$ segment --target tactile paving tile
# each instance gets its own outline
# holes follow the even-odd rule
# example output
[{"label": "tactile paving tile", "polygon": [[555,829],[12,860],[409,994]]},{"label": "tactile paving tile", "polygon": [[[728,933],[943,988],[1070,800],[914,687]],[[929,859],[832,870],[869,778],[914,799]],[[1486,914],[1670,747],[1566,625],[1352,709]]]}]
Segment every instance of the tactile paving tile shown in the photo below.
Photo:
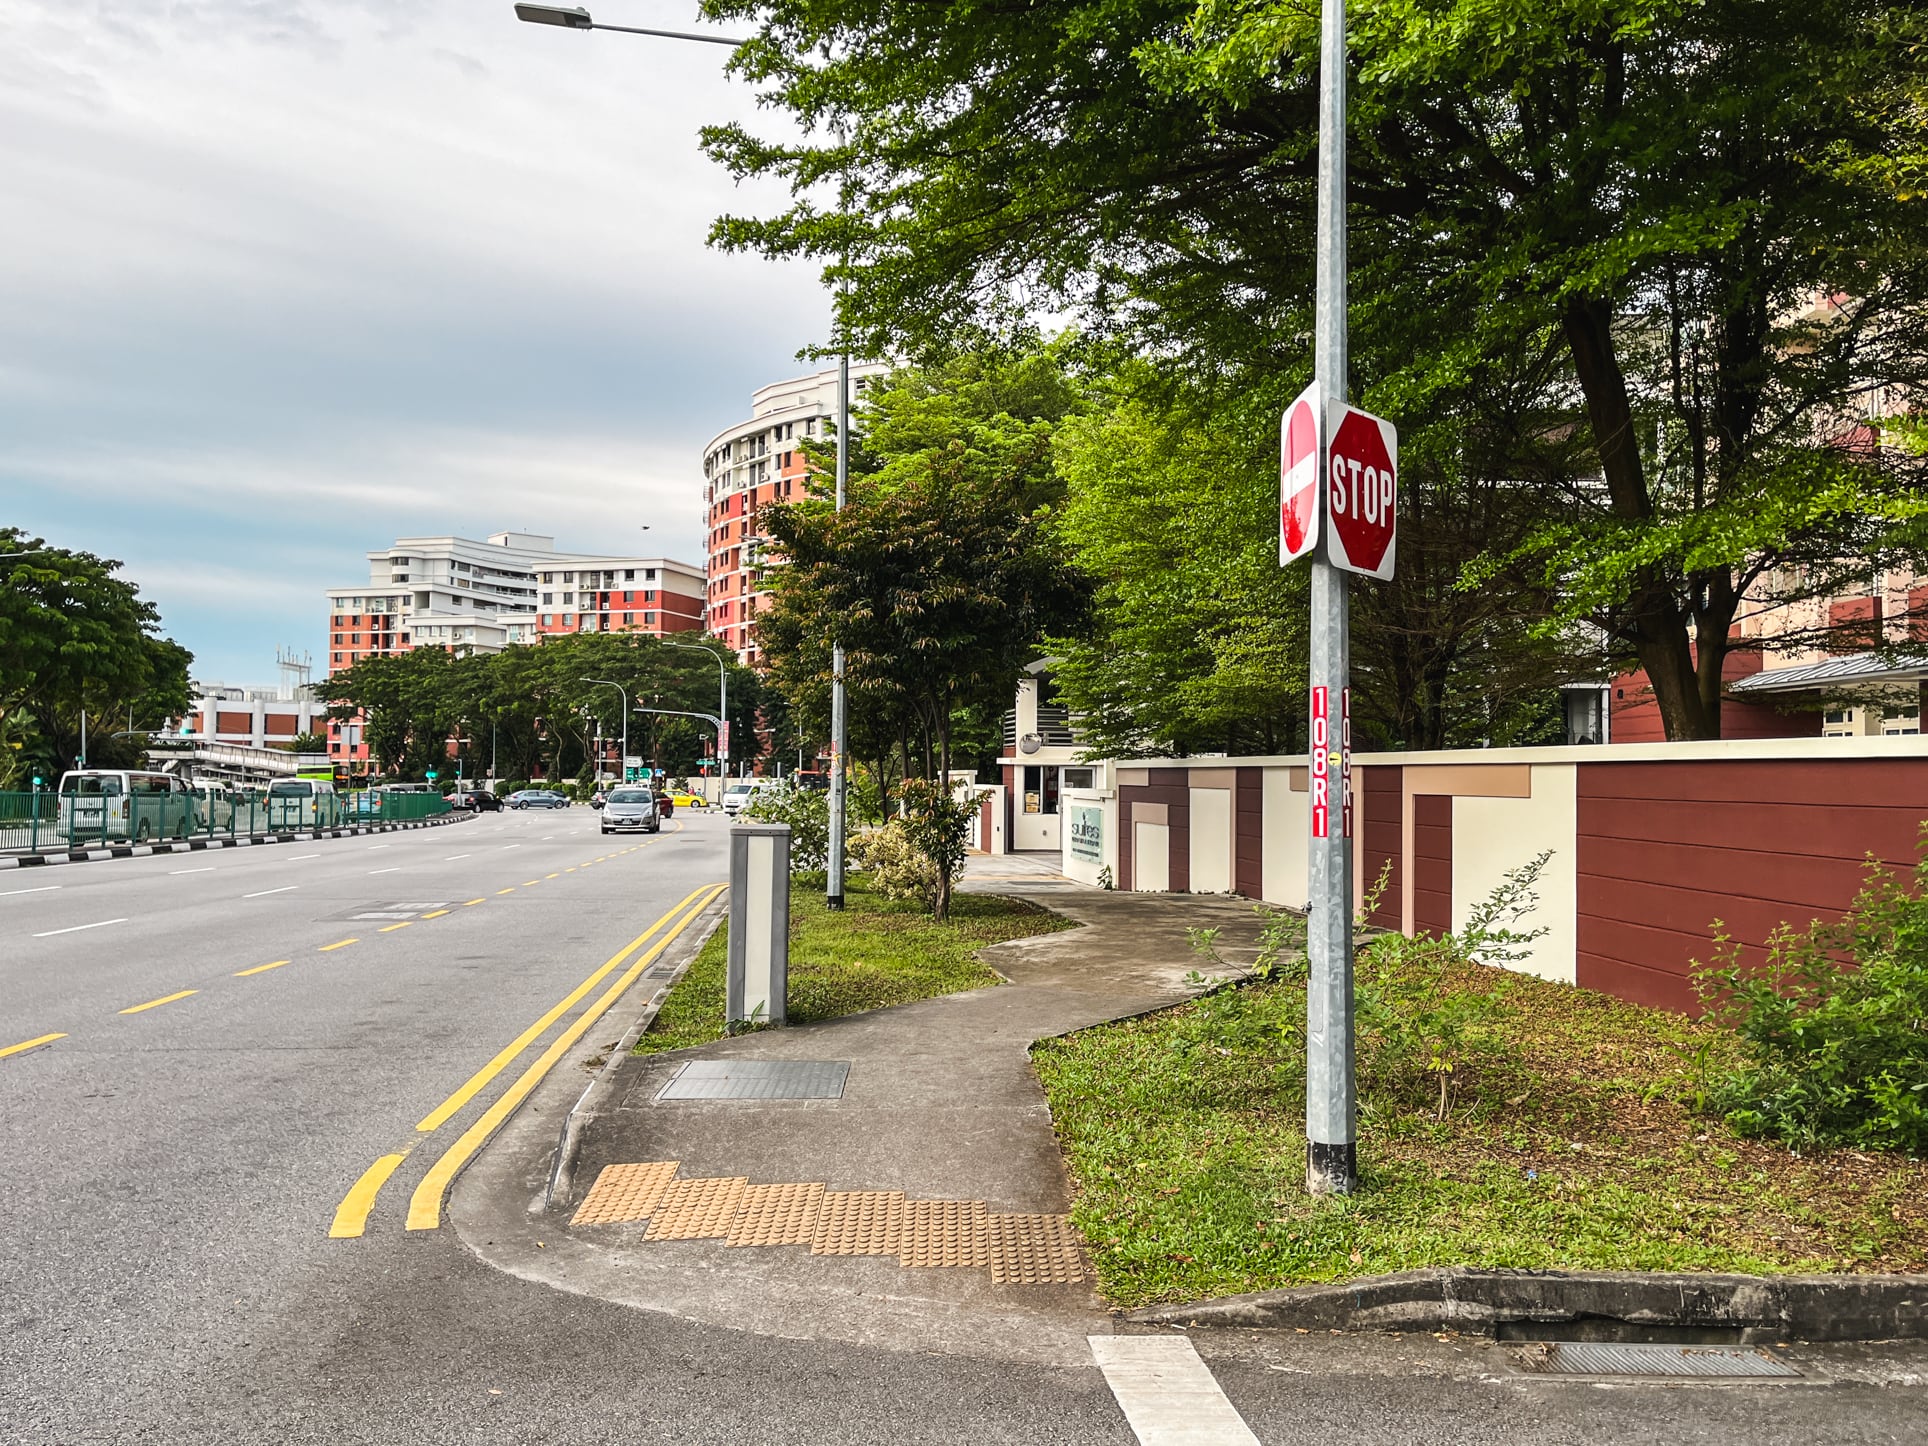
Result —
[{"label": "tactile paving tile", "polygon": [[650,1215],[675,1177],[678,1161],[608,1165],[602,1170],[572,1220],[573,1225],[603,1224],[643,1219]]},{"label": "tactile paving tile", "polygon": [[906,1202],[899,1251],[900,1264],[907,1267],[981,1267],[989,1264],[986,1230],[987,1210],[982,1201],[919,1200]]},{"label": "tactile paving tile", "polygon": [[810,1245],[812,1255],[892,1255],[899,1254],[905,1199],[902,1191],[825,1192],[820,1203]]},{"label": "tactile paving tile", "polygon": [[672,1181],[654,1212],[644,1238],[648,1241],[728,1237],[749,1181],[743,1177],[722,1177]]},{"label": "tactile paving tile", "polygon": [[728,1246],[811,1244],[825,1186],[820,1182],[748,1185],[727,1239]]},{"label": "tactile paving tile", "polygon": [[988,1216],[986,1235],[988,1257],[993,1283],[1018,1285],[1072,1283],[1088,1278],[1080,1238],[1067,1217],[1061,1215],[999,1214]]}]

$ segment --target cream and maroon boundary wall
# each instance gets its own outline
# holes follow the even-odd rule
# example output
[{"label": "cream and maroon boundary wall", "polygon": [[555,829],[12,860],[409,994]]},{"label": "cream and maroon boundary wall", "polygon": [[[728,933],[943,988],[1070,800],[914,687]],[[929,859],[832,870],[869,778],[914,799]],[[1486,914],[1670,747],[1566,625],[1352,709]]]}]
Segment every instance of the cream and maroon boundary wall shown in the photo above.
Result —
[{"label": "cream and maroon boundary wall", "polygon": [[[1852,900],[1870,855],[1897,869],[1912,866],[1928,808],[1928,738],[1874,737],[1361,755],[1354,758],[1355,879],[1361,896],[1384,870],[1388,878],[1370,922],[1409,933],[1457,929],[1507,872],[1548,851],[1537,914],[1523,925],[1548,929],[1521,967],[1536,974],[1675,1009],[1693,1009],[1690,961],[1708,959],[1716,919],[1756,957],[1776,924],[1837,916]],[[1120,889],[1238,894],[1296,908],[1306,904],[1306,768],[1301,758],[1120,761],[1113,766],[1114,789],[1068,792],[1064,871],[1095,884],[1105,868]]]}]

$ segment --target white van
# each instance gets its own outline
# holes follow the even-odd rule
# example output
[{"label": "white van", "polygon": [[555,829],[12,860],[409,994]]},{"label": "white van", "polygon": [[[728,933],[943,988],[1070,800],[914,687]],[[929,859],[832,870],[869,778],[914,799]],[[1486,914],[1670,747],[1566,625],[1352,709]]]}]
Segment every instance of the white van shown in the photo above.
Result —
[{"label": "white van", "polygon": [[198,823],[194,797],[185,781],[168,774],[136,770],[87,770],[64,772],[58,787],[60,828],[73,843],[113,840],[142,840],[187,837]]},{"label": "white van", "polygon": [[276,780],[268,786],[265,801],[266,825],[270,830],[338,823],[340,811],[334,783],[329,779],[293,778]]}]

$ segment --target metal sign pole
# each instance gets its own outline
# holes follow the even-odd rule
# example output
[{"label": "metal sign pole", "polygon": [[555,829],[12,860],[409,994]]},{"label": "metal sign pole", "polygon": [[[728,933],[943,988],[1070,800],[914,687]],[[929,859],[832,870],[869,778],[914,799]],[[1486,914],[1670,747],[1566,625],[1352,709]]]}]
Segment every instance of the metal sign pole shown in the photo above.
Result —
[{"label": "metal sign pole", "polygon": [[[844,677],[844,656],[840,641],[833,645],[831,713],[831,762],[829,786],[829,841],[827,865],[826,904],[831,911],[844,908],[846,822],[847,710]],[[845,504],[847,482],[849,417],[849,358],[847,350],[840,355],[836,464],[836,507],[840,512]]]},{"label": "metal sign pole", "polygon": [[[1307,1189],[1315,1195],[1350,1193],[1357,1181],[1352,932],[1353,885],[1349,764],[1349,631],[1347,574],[1330,560],[1337,540],[1329,524],[1311,561],[1310,740],[1311,809],[1309,868],[1307,1063]],[[1347,394],[1346,99],[1345,0],[1323,0],[1322,15],[1315,329],[1316,373],[1322,407]],[[1317,492],[1321,508],[1327,507],[1329,429],[1322,429]]]}]

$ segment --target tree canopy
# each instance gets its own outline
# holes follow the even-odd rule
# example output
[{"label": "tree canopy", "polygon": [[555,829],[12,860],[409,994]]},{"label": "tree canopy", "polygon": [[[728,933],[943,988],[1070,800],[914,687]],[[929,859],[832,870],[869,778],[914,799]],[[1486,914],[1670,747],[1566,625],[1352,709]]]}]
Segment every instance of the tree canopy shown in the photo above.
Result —
[{"label": "tree canopy", "polygon": [[54,774],[76,765],[85,713],[90,764],[137,764],[142,751],[138,738],[117,735],[141,734],[185,712],[190,702],[189,651],[162,633],[159,611],[119,571],[122,563],[86,552],[52,546],[20,529],[0,527],[0,555],[16,555],[0,563],[0,715],[7,741]]},{"label": "tree canopy", "polygon": [[[642,710],[714,714],[718,700],[718,667],[699,653],[640,633],[597,633],[550,638],[538,647],[512,647],[498,654],[459,655],[429,646],[401,654],[369,656],[327,678],[317,689],[337,719],[360,715],[372,759],[379,771],[414,777],[448,764],[450,739],[456,739],[465,777],[482,777],[494,756],[498,778],[572,777],[587,765],[599,724],[606,743],[621,737],[623,702],[617,688],[585,681],[604,678],[625,688],[632,711],[629,728],[630,751],[677,774],[691,774],[713,745],[714,730],[700,719],[667,716]],[[725,643],[703,640],[725,658],[729,674],[732,762],[753,761],[759,751],[758,714],[765,692],[756,673],[739,665]]]},{"label": "tree canopy", "polygon": [[[1728,630],[1741,610],[1836,586],[1842,574],[1920,555],[1924,460],[1916,451],[1872,445],[1875,425],[1928,382],[1928,16],[1915,5],[1849,0],[1776,7],[1729,0],[1354,0],[1349,151],[1355,395],[1409,432],[1470,423],[1468,377],[1493,361],[1536,383],[1525,440],[1578,442],[1578,465],[1504,479],[1529,488],[1538,523],[1483,564],[1543,593],[1547,640],[1584,621],[1648,673],[1672,737],[1716,736]],[[960,0],[907,9],[852,0],[709,0],[708,13],[760,28],[736,63],[806,129],[803,141],[765,142],[743,125],[710,129],[709,148],[740,175],[786,178],[797,198],[781,215],[720,220],[719,244],[828,260],[847,331],[873,350],[954,346],[1056,313],[1175,365],[1238,372],[1260,384],[1303,371],[1310,353],[1316,130],[1317,8],[1288,0],[1102,0],[1015,9]]]}]

